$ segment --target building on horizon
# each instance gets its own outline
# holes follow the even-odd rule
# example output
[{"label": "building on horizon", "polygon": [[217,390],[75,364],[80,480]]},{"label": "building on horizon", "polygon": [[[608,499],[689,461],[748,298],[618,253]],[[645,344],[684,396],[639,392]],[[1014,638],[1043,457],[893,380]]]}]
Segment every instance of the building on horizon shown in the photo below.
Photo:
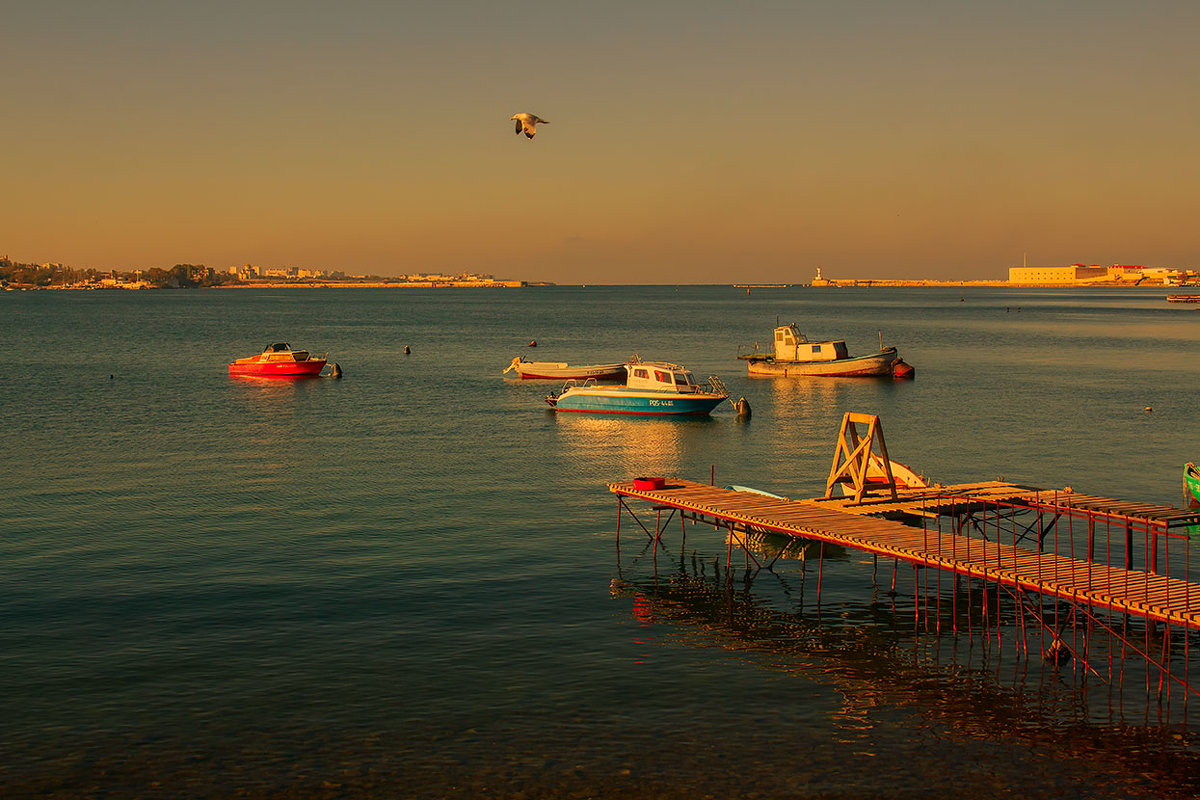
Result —
[{"label": "building on horizon", "polygon": [[1116,264],[1106,267],[1076,264],[1070,266],[1056,267],[1046,266],[1009,268],[1009,283],[1029,285],[1068,285],[1091,284],[1116,285],[1136,285],[1145,284],[1180,285],[1193,279],[1194,271],[1174,268]]},{"label": "building on horizon", "polygon": [[1009,282],[1023,284],[1067,284],[1088,281],[1100,280],[1109,278],[1109,270],[1105,267],[1076,264],[1068,266],[1053,266],[1009,267]]}]

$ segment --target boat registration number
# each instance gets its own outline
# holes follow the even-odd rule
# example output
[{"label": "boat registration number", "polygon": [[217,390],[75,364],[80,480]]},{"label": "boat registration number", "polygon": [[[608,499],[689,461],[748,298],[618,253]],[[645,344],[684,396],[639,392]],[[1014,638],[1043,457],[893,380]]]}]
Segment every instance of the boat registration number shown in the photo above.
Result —
[{"label": "boat registration number", "polygon": [[652,406],[673,406],[674,401],[670,400],[660,400],[650,399],[648,403]]}]

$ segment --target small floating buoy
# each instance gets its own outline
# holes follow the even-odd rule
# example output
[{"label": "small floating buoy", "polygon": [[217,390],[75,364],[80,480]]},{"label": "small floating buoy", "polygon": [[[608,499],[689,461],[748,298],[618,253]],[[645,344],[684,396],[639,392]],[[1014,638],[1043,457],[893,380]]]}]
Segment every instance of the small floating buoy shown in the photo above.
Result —
[{"label": "small floating buoy", "polygon": [[114,379],[114,375],[112,374],[110,374],[109,377],[110,380],[112,380]]},{"label": "small floating buoy", "polygon": [[331,366],[329,377],[336,379],[340,379],[342,376],[342,371],[339,365],[335,361]]},{"label": "small floating buoy", "polygon": [[897,359],[892,366],[892,374],[895,379],[911,379],[915,378],[915,368],[905,362],[901,359]]},{"label": "small floating buoy", "polygon": [[531,340],[528,345],[528,347],[535,347],[538,345],[537,344],[536,340]]},{"label": "small floating buoy", "polygon": [[740,419],[747,420],[751,418],[751,410],[750,405],[745,397],[743,396],[734,404],[738,418]]},{"label": "small floating buoy", "polygon": [[1150,412],[1152,412],[1152,407],[1150,406],[1146,406],[1144,410],[1149,413]]},{"label": "small floating buoy", "polygon": [[406,355],[409,355],[411,351],[410,350],[409,346],[405,345],[403,349],[403,353]]}]

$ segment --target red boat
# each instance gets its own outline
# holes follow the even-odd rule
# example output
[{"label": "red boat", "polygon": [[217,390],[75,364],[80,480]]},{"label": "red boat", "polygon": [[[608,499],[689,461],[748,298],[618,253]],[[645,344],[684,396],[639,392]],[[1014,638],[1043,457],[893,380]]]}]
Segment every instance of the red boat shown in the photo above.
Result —
[{"label": "red boat", "polygon": [[279,342],[267,346],[261,354],[238,359],[228,365],[229,374],[239,376],[276,377],[294,377],[317,376],[327,363],[327,354],[315,355],[306,350],[294,350],[285,342]]}]

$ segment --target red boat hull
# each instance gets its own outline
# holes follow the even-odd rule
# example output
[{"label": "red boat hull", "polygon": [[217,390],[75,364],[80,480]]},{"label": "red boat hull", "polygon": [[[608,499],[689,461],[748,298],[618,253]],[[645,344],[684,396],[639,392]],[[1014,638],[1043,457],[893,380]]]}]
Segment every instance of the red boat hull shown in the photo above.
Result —
[{"label": "red boat hull", "polygon": [[317,376],[327,363],[326,359],[315,359],[299,362],[232,363],[227,366],[230,376],[275,377],[294,377]]}]

